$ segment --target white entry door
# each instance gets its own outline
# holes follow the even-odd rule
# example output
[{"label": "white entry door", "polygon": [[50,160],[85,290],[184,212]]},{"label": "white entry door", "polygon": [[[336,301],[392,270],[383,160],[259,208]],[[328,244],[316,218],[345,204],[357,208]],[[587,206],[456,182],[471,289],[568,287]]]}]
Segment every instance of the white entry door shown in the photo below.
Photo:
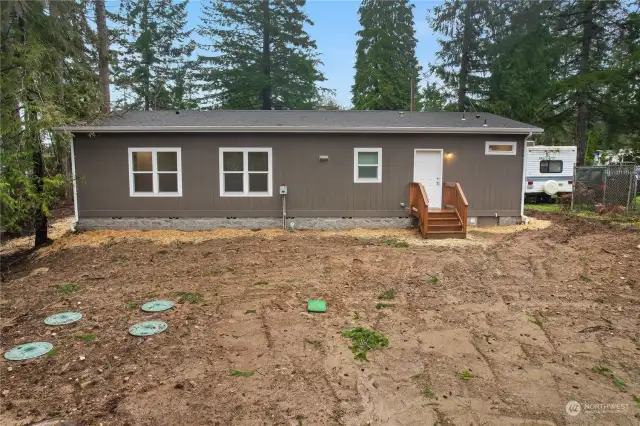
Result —
[{"label": "white entry door", "polygon": [[414,152],[414,181],[423,184],[427,192],[430,208],[441,208],[442,202],[442,195],[443,191],[442,186],[442,150],[426,150],[416,149]]}]

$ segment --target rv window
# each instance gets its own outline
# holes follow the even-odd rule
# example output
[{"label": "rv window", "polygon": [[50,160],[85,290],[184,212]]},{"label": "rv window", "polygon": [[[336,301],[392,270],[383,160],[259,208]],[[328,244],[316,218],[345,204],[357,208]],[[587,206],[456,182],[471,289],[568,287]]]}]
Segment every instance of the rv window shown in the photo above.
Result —
[{"label": "rv window", "polygon": [[561,173],[563,170],[563,160],[541,160],[540,163],[540,173]]}]

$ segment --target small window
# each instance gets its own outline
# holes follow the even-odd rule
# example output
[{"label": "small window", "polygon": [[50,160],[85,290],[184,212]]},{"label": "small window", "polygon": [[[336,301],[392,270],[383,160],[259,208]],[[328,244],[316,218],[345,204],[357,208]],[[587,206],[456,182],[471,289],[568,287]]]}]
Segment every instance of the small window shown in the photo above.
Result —
[{"label": "small window", "polygon": [[487,141],[485,147],[485,155],[516,155],[517,146],[516,142],[495,142]]},{"label": "small window", "polygon": [[220,196],[272,196],[272,148],[220,148]]},{"label": "small window", "polygon": [[130,196],[134,197],[143,196],[182,196],[181,169],[181,148],[129,148],[128,152],[129,158],[129,168]]},{"label": "small window", "polygon": [[382,148],[354,148],[354,182],[359,183],[370,182],[377,183],[381,182],[381,164]]},{"label": "small window", "polygon": [[561,173],[563,170],[563,160],[541,160],[540,163],[540,173]]}]

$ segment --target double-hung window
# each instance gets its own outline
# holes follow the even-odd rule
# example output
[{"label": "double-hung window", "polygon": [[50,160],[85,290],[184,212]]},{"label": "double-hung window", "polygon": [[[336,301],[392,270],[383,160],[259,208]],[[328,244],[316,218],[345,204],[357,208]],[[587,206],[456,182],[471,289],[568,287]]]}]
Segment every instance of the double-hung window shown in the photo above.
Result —
[{"label": "double-hung window", "polygon": [[354,182],[359,183],[364,183],[368,182],[375,183],[380,183],[382,180],[382,164],[382,148],[354,148]]},{"label": "double-hung window", "polygon": [[272,196],[272,148],[220,148],[219,152],[220,160],[220,196]]},{"label": "double-hung window", "polygon": [[153,197],[182,196],[181,152],[181,148],[129,148],[128,152],[129,160],[129,175],[130,197]]}]

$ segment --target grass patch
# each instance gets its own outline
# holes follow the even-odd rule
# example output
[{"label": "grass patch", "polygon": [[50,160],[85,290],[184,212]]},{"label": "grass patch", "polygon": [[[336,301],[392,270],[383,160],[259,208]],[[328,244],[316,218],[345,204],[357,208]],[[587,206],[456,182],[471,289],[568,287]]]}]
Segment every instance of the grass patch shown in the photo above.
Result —
[{"label": "grass patch", "polygon": [[580,274],[579,276],[580,280],[584,281],[585,282],[590,282],[593,280],[590,277],[584,274]]},{"label": "grass patch", "polygon": [[467,381],[475,377],[469,372],[471,371],[465,370],[460,374],[459,379]]},{"label": "grass patch", "polygon": [[531,322],[538,326],[541,330],[544,330],[543,324],[540,319],[536,316],[528,312],[526,312],[526,313],[530,323]]},{"label": "grass patch", "polygon": [[231,376],[240,377],[251,377],[253,374],[254,376],[255,371],[251,370],[246,371],[238,370],[231,370],[230,373]]},{"label": "grass patch", "polygon": [[429,388],[424,388],[421,392],[421,394],[425,397],[430,399],[435,397],[435,393]]},{"label": "grass patch", "polygon": [[385,300],[391,300],[395,298],[396,293],[395,289],[390,289],[385,291],[378,296],[378,299]]},{"label": "grass patch", "polygon": [[254,309],[249,309],[251,310],[246,310],[245,314],[256,313],[256,310]]},{"label": "grass patch", "polygon": [[57,348],[55,347],[50,350],[52,351],[50,351],[45,355],[50,356],[56,356],[58,353]]},{"label": "grass patch", "polygon": [[354,320],[360,320],[361,316],[360,318],[360,313],[357,311],[355,311],[353,315]]},{"label": "grass patch", "polygon": [[439,276],[437,275],[430,275],[428,282],[432,284],[439,284],[441,280]]},{"label": "grass patch", "polygon": [[387,239],[382,242],[381,245],[393,247],[398,248],[405,248],[409,247],[409,243],[405,241],[394,239]]},{"label": "grass patch", "polygon": [[95,334],[83,334],[79,335],[74,336],[79,339],[83,340],[86,342],[93,342],[97,337],[97,335]]},{"label": "grass patch", "polygon": [[385,303],[380,303],[382,302],[375,304],[376,309],[379,309],[390,308],[394,306],[393,304]]},{"label": "grass patch", "polygon": [[[640,409],[640,396],[638,395],[632,395],[632,397],[635,403],[637,408]],[[640,205],[640,200],[637,201],[638,205]]]},{"label": "grass patch", "polygon": [[358,327],[342,331],[342,336],[352,339],[353,344],[349,347],[355,355],[355,359],[363,361],[367,361],[367,351],[388,347],[389,343],[387,336],[374,330],[360,327]]},{"label": "grass patch", "polygon": [[131,300],[133,301],[129,301],[125,302],[125,308],[128,309],[135,309],[138,307],[138,303],[139,302]]},{"label": "grass patch", "polygon": [[305,337],[304,342],[309,344],[313,346],[315,349],[320,350],[322,349],[323,345],[322,341],[317,340],[313,340],[307,339]]},{"label": "grass patch", "polygon": [[269,283],[266,281],[259,281],[253,284],[256,286],[267,286]]},{"label": "grass patch", "polygon": [[70,294],[76,292],[80,290],[80,286],[76,284],[70,283],[68,283],[63,285],[58,288],[59,292],[65,294]]},{"label": "grass patch", "polygon": [[197,304],[202,302],[204,299],[202,295],[202,294],[195,292],[178,292],[176,294],[178,298],[178,302],[181,303]]},{"label": "grass patch", "polygon": [[626,391],[626,384],[623,379],[615,375],[613,371],[609,368],[605,366],[597,365],[592,367],[591,371],[597,374],[603,375],[603,376],[611,378],[612,382],[617,389],[621,391]]},{"label": "grass patch", "polygon": [[623,379],[614,375],[612,378],[612,381],[614,385],[617,389],[621,391],[625,391],[626,389],[626,384]]}]

